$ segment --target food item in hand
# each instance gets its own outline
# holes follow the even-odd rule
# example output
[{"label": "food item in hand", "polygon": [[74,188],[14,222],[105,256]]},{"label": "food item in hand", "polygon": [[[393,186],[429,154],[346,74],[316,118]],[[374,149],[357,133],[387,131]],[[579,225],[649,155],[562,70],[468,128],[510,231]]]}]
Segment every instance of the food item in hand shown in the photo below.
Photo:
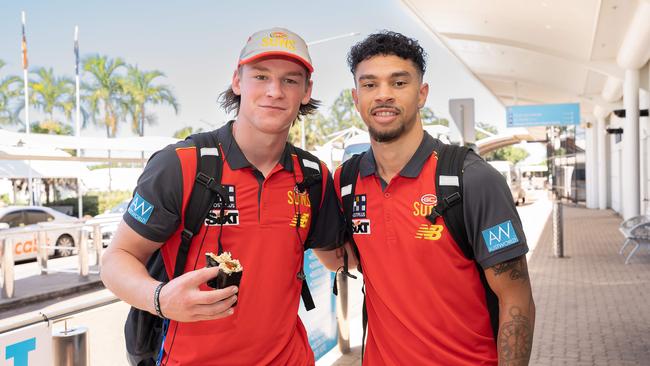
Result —
[{"label": "food item in hand", "polygon": [[222,289],[231,286],[239,286],[240,284],[243,273],[243,268],[238,259],[233,259],[230,252],[224,252],[220,255],[215,255],[214,253],[208,252],[206,255],[206,267],[219,267],[219,271],[216,277],[208,281],[207,285],[215,289]]}]

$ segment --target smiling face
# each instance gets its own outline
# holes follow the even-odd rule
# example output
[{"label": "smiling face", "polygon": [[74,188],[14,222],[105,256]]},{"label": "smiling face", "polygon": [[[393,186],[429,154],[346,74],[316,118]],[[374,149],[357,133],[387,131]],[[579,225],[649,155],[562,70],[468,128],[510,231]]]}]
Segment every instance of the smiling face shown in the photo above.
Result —
[{"label": "smiling face", "polygon": [[428,93],[428,85],[421,82],[421,76],[412,61],[392,55],[377,55],[359,63],[355,71],[355,81],[356,87],[352,92],[353,98],[358,111],[368,128],[371,138],[378,142],[390,142],[396,140],[407,132],[411,130],[419,119],[419,109],[423,107]]},{"label": "smiling face", "polygon": [[297,117],[300,106],[309,102],[311,96],[312,84],[308,77],[306,68],[294,60],[289,58],[273,57],[251,62],[240,67],[233,75],[232,89],[235,94],[241,96],[238,120],[251,125],[254,129],[270,134],[287,133],[293,122]]}]

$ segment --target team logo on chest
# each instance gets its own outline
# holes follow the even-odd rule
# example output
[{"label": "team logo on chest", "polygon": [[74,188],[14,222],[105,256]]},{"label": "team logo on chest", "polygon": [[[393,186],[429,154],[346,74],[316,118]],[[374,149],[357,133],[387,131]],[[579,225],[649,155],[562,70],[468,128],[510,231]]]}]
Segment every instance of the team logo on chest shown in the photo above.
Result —
[{"label": "team logo on chest", "polygon": [[[211,226],[221,225],[228,226],[239,225],[239,211],[237,210],[235,185],[224,185],[228,193],[227,201],[223,202],[219,201],[214,203],[212,208],[205,219],[205,226]],[[221,213],[223,205],[223,216]]]},{"label": "team logo on chest", "polygon": [[[421,196],[420,200],[414,202],[412,214],[416,217],[425,217],[430,215],[437,204],[437,195],[430,193],[428,193]],[[414,238],[423,240],[436,241],[441,238],[444,227],[443,225],[437,224],[424,223],[419,225]]]},{"label": "team logo on chest", "polygon": [[364,234],[366,235],[371,234],[371,230],[370,221],[367,217],[367,198],[365,194],[355,195],[353,203],[352,216],[352,222],[353,226],[352,228],[353,234]]}]

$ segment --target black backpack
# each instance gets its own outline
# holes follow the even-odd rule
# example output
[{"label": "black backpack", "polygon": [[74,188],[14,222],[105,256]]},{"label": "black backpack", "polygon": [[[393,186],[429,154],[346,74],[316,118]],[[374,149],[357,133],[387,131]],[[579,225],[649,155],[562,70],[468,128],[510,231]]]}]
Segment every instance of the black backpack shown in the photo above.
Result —
[{"label": "black backpack", "polygon": [[[222,202],[220,218],[224,216],[224,209],[227,205],[229,194],[221,183],[223,161],[219,154],[217,137],[214,132],[193,134],[190,138],[196,147],[197,161],[197,173],[184,218],[184,229],[181,235],[181,241],[176,259],[173,278],[183,274],[193,236],[199,232],[214,203]],[[146,311],[131,307],[124,328],[128,363],[133,366],[155,366],[160,350],[163,337],[163,319]],[[297,187],[301,192],[307,189],[312,209],[312,224],[316,222],[322,197],[322,174],[313,168],[314,164],[320,168],[320,162],[317,158],[301,149],[292,147],[292,152],[296,154],[304,177],[302,182],[297,183]],[[164,282],[169,281],[159,249],[151,255],[146,265],[148,272],[154,279]],[[297,275],[303,280],[301,294],[306,310],[312,310],[315,306],[303,271]],[[218,254],[222,253],[221,234],[218,238]],[[308,238],[316,225],[311,225]],[[309,249],[305,242],[305,250]],[[311,162],[305,166],[305,161]],[[203,148],[208,148],[202,153]]]},{"label": "black backpack", "polygon": [[[473,249],[467,236],[462,201],[462,181],[464,162],[467,155],[471,150],[466,147],[437,143],[436,150],[438,157],[435,179],[436,193],[438,200],[430,215],[426,216],[427,220],[434,225],[441,216],[454,240],[468,259],[475,260]],[[346,195],[341,192],[342,205],[346,225],[346,236],[359,262],[358,270],[362,273],[360,254],[353,237],[353,207],[355,188],[359,170],[359,164],[364,153],[353,156],[341,166],[340,185],[342,192],[344,187]],[[475,261],[485,291],[494,339],[497,339],[499,320],[498,299],[487,283],[484,272],[480,265]],[[367,326],[367,314],[364,290],[364,299],[362,313],[363,330],[362,349],[362,355],[365,349],[365,342]],[[348,269],[347,256],[344,256],[344,264],[343,273],[350,276]]]}]

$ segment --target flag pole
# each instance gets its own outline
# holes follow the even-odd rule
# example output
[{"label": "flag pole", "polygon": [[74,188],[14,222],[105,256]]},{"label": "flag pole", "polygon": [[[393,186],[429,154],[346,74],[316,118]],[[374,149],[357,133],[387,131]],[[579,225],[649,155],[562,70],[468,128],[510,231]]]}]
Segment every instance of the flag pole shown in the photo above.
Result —
[{"label": "flag pole", "polygon": [[[29,136],[30,132],[29,119],[29,105],[28,82],[28,69],[27,48],[25,28],[26,20],[25,11],[21,11],[22,21],[22,41],[21,45],[22,53],[22,59],[24,79],[24,93],[25,99],[24,103],[25,117],[25,128],[26,136]],[[34,201],[32,181],[32,175],[31,160],[28,160],[28,201],[29,205],[33,205]]]},{"label": "flag pole", "polygon": [[[75,134],[77,139],[77,142],[80,143],[81,114],[80,111],[80,87],[79,64],[79,55],[78,32],[78,25],[76,25],[74,35],[74,43],[75,65],[76,98],[76,107],[75,124],[76,130]],[[78,175],[77,180],[78,208],[78,217],[81,218],[83,217],[83,201],[81,185],[81,179]],[[79,146],[77,149],[77,157],[80,158],[81,156],[81,149]]]}]

